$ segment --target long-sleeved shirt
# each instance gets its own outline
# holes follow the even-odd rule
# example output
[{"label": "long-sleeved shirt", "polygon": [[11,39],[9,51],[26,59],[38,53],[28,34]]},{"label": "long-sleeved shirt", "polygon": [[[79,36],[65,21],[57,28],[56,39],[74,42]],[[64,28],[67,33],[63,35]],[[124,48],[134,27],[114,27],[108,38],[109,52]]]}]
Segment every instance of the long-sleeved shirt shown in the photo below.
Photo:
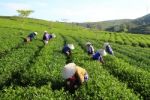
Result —
[{"label": "long-sleeved shirt", "polygon": [[62,51],[63,53],[67,53],[67,52],[71,53],[71,50],[67,45],[63,47]]},{"label": "long-sleeved shirt", "polygon": [[94,52],[94,48],[91,44],[90,46],[87,46],[87,50],[88,54],[93,54]]},{"label": "long-sleeved shirt", "polygon": [[43,36],[43,40],[44,40],[48,41],[49,39],[49,34],[47,33],[46,32]]},{"label": "long-sleeved shirt", "polygon": [[102,57],[100,53],[98,52],[96,52],[93,56],[92,58],[95,60],[102,60]]},{"label": "long-sleeved shirt", "polygon": [[106,47],[106,52],[108,52],[108,53],[113,55],[113,51],[111,47],[108,45]]},{"label": "long-sleeved shirt", "polygon": [[84,77],[87,72],[86,71],[86,70],[78,66],[76,66],[76,73],[79,79],[81,85],[84,81]]},{"label": "long-sleeved shirt", "polygon": [[36,34],[34,33],[29,34],[28,36],[30,39],[31,41],[34,37],[35,39]]}]

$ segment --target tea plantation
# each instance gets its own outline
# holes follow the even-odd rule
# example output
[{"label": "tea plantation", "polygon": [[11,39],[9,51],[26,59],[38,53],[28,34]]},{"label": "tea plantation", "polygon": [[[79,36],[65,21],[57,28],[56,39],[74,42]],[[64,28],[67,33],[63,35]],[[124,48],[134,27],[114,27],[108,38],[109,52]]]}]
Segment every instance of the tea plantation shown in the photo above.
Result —
[{"label": "tea plantation", "polygon": [[[101,31],[87,29],[76,25],[67,23],[59,22],[53,22],[36,19],[25,19],[24,24],[22,19],[17,17],[0,17],[0,100],[66,100],[130,100],[150,100],[150,35],[145,35],[126,33],[116,33]],[[60,52],[65,43],[72,43],[75,45],[75,49],[72,51],[73,55],[71,60],[78,65],[86,69],[89,75],[89,79],[87,83],[81,86],[73,93],[71,93],[64,88],[64,81],[62,77],[62,70],[66,63],[68,59]],[[88,40],[91,42],[96,50],[102,48],[104,42],[109,42],[114,50],[114,56],[108,55],[104,57],[105,62],[106,63],[102,65],[99,61],[93,61],[90,57],[86,52],[85,44]],[[43,32],[46,30],[51,33],[55,33],[57,37],[49,41],[48,45],[44,45],[43,40],[42,42]],[[37,39],[36,39],[29,43],[24,43],[23,39],[30,33],[36,31],[38,32]]]}]

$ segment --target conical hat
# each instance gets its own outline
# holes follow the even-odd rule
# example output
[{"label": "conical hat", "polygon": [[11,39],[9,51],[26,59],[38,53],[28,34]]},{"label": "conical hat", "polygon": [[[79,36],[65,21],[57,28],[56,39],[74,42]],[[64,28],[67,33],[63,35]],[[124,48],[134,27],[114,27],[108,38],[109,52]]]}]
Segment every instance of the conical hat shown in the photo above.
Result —
[{"label": "conical hat", "polygon": [[105,45],[102,47],[106,48],[107,44],[108,45],[110,44],[107,42],[103,44]]},{"label": "conical hat", "polygon": [[91,43],[89,42],[87,42],[86,45],[91,45]]},{"label": "conical hat", "polygon": [[75,49],[74,45],[72,44],[68,44],[68,46],[71,50]]},{"label": "conical hat", "polygon": [[47,33],[46,29],[44,32],[45,33]]},{"label": "conical hat", "polygon": [[65,65],[63,69],[62,75],[64,79],[67,79],[71,77],[75,74],[76,70],[76,64],[74,63],[70,63],[66,65]]},{"label": "conical hat", "polygon": [[37,35],[39,33],[35,32],[33,32]]},{"label": "conical hat", "polygon": [[102,56],[106,56],[107,54],[105,50],[104,49],[100,49],[99,52]]},{"label": "conical hat", "polygon": [[52,34],[52,37],[55,38],[57,36],[54,34]]}]

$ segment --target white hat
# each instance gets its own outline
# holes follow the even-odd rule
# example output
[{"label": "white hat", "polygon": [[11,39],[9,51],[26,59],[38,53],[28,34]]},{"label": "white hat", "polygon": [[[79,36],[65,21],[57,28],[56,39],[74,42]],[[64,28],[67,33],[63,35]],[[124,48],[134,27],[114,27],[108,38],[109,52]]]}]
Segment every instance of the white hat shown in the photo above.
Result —
[{"label": "white hat", "polygon": [[87,42],[86,45],[91,45],[91,43],[89,42]]},{"label": "white hat", "polygon": [[57,36],[54,34],[52,34],[52,37],[55,38]]},{"label": "white hat", "polygon": [[44,33],[47,33],[47,31],[44,31]]},{"label": "white hat", "polygon": [[72,44],[68,44],[68,46],[71,50],[75,49],[74,45]]},{"label": "white hat", "polygon": [[107,54],[105,50],[103,49],[99,49],[99,53],[103,56],[106,56]]},{"label": "white hat", "polygon": [[39,33],[35,32],[33,32],[37,35]]},{"label": "white hat", "polygon": [[104,42],[104,47],[105,49],[108,44],[109,46],[109,43],[107,42],[105,44]]},{"label": "white hat", "polygon": [[76,70],[76,64],[74,63],[70,63],[66,65],[65,65],[63,69],[62,75],[64,79],[67,79],[71,77],[75,74]]}]

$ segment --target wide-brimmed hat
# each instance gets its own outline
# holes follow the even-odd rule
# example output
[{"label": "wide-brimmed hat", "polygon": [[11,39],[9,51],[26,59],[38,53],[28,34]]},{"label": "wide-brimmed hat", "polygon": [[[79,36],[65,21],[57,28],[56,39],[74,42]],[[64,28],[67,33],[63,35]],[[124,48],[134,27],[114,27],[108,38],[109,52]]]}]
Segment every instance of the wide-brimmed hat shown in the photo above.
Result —
[{"label": "wide-brimmed hat", "polygon": [[57,36],[54,34],[52,34],[52,37],[55,38]]},{"label": "wide-brimmed hat", "polygon": [[37,35],[39,33],[35,32],[33,32]]},{"label": "wide-brimmed hat", "polygon": [[46,29],[44,32],[45,33],[47,33]]},{"label": "wide-brimmed hat", "polygon": [[108,45],[110,44],[107,42],[103,44],[105,45],[103,46],[104,48]]},{"label": "wide-brimmed hat", "polygon": [[107,54],[105,50],[106,49],[99,49],[99,51],[98,51],[102,56],[106,56]]},{"label": "wide-brimmed hat", "polygon": [[76,64],[74,63],[70,63],[66,65],[65,65],[63,69],[62,75],[64,79],[67,79],[71,77],[75,74],[76,70]]},{"label": "wide-brimmed hat", "polygon": [[74,45],[72,44],[68,44],[68,46],[71,50],[75,49]]},{"label": "wide-brimmed hat", "polygon": [[88,42],[87,41],[86,45],[92,45],[92,43]]}]

